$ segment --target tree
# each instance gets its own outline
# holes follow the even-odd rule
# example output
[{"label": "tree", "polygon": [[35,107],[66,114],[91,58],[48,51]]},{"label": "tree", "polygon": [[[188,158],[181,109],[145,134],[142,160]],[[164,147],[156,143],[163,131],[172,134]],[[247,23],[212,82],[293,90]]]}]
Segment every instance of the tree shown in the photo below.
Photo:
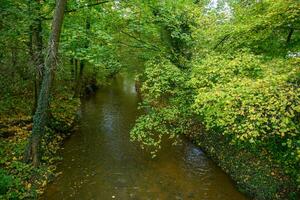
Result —
[{"label": "tree", "polygon": [[58,0],[56,4],[55,10],[52,23],[52,29],[49,40],[48,47],[44,62],[44,75],[42,81],[41,89],[39,95],[37,109],[34,116],[33,121],[33,128],[31,136],[29,139],[28,145],[25,151],[25,161],[27,162],[31,161],[35,167],[40,164],[40,142],[41,138],[44,133],[47,119],[47,112],[49,105],[49,101],[52,83],[55,70],[57,63],[56,61],[58,52],[59,42],[62,25],[64,16],[65,8],[67,0]]},{"label": "tree", "polygon": [[32,18],[32,23],[30,24],[29,43],[29,51],[31,58],[32,64],[34,64],[35,69],[34,90],[34,98],[33,115],[36,110],[38,101],[38,97],[40,89],[43,72],[43,46],[42,25],[42,21],[41,8],[42,4],[41,1],[36,0],[38,1],[29,2],[30,12],[36,13],[35,14]]}]

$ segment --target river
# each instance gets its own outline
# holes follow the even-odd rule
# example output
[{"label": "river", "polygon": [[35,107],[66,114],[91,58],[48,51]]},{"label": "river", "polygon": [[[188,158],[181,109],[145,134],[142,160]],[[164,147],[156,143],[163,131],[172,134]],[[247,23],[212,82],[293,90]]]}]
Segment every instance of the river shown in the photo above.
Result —
[{"label": "river", "polygon": [[80,129],[65,142],[62,152],[63,161],[58,165],[57,171],[61,173],[47,188],[41,199],[53,200],[70,199],[86,200],[127,199],[157,199],[161,200],[186,199],[209,200],[242,200],[246,199],[236,188],[228,176],[217,166],[197,147],[188,141],[182,141],[181,145],[174,146],[166,142],[156,158],[152,159],[149,154],[141,150],[138,144],[130,142],[129,133],[139,113],[137,109],[138,103],[138,98],[135,90],[133,77],[128,76],[119,76],[111,82],[109,86],[102,88],[93,96],[83,101],[81,108]]}]

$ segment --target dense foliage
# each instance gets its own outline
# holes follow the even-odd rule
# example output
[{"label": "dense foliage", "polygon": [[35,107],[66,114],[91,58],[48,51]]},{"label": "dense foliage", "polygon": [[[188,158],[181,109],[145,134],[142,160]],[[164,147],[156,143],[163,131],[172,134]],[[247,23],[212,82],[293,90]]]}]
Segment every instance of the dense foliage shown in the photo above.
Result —
[{"label": "dense foliage", "polygon": [[255,150],[265,147],[269,152],[273,156],[285,166],[288,171],[299,177],[299,173],[297,169],[300,157],[299,118],[299,112],[300,94],[299,85],[293,80],[299,73],[299,59],[290,59],[289,62],[278,60],[263,62],[255,56],[243,53],[242,55],[237,55],[233,58],[228,59],[218,56],[210,56],[205,62],[195,66],[193,69],[193,74],[190,82],[197,91],[193,105],[194,111],[205,124],[207,130],[219,132],[230,138],[240,146],[248,146]]},{"label": "dense foliage", "polygon": [[[47,43],[51,31],[51,23],[54,13],[55,1],[5,0],[1,2],[0,25],[0,131],[0,199],[33,199],[41,194],[48,181],[55,176],[55,163],[60,159],[56,153],[62,143],[63,139],[67,137],[73,129],[77,110],[80,104],[79,97],[92,92],[100,85],[105,84],[107,78],[116,74],[120,69],[120,64],[116,58],[115,46],[109,44],[113,37],[104,31],[109,31],[107,24],[98,20],[102,16],[106,16],[110,19],[116,14],[110,14],[111,2],[106,3],[85,1],[68,1],[60,42],[59,55],[56,61],[57,67],[51,92],[46,128],[39,143],[41,158],[39,167],[35,167],[30,163],[24,163],[24,152],[27,148],[27,144],[32,132],[33,122],[32,118],[36,110],[42,81],[45,76],[44,60],[49,49]],[[110,8],[105,11],[105,7]]]},{"label": "dense foliage", "polygon": [[[299,33],[300,5],[295,1],[271,1],[249,2],[228,1],[215,7],[212,5],[204,7],[191,3],[184,3],[189,9],[184,8],[179,4],[171,4],[183,13],[193,20],[186,22],[190,28],[190,39],[183,29],[178,28],[177,22],[171,20],[182,17],[181,12],[168,12],[161,18],[169,18],[168,25],[177,27],[175,30],[169,30],[171,44],[178,44],[178,39],[191,49],[193,54],[190,58],[176,52],[176,46],[171,46],[171,56],[164,54],[164,59],[153,57],[153,61],[147,62],[145,72],[138,78],[142,84],[141,91],[143,98],[142,107],[146,113],[138,119],[136,124],[131,133],[132,139],[141,142],[143,146],[151,147],[154,156],[160,147],[163,136],[176,138],[180,135],[193,135],[195,124],[203,124],[206,134],[221,134],[229,147],[233,145],[236,149],[246,149],[255,155],[266,154],[274,163],[279,168],[290,177],[294,183],[294,192],[299,191],[300,179],[300,98],[299,77],[300,73],[299,46]],[[275,194],[268,194],[269,196],[263,198],[275,198]],[[196,15],[196,14],[202,10],[203,15]],[[178,59],[185,61],[178,63]],[[155,14],[151,17],[157,18]],[[188,52],[185,48],[184,52]]]},{"label": "dense foliage", "polygon": [[[197,1],[193,0],[105,1],[70,0],[64,10],[65,14],[57,63],[51,95],[47,127],[40,144],[43,152],[41,167],[35,168],[30,164],[23,163],[23,152],[32,127],[32,116],[36,110],[41,83],[44,78],[45,59],[48,51],[47,40],[52,31],[50,22],[54,13],[55,1],[4,0],[1,4],[0,21],[0,140],[0,198],[33,198],[47,182],[49,173],[54,167],[55,153],[64,136],[57,133],[68,132],[74,120],[74,113],[79,104],[78,97],[90,92],[98,86],[106,83],[106,79],[114,76],[123,68],[138,72],[137,85],[142,97],[141,108],[144,114],[138,119],[131,132],[131,139],[140,143],[143,148],[150,149],[154,158],[158,154],[164,137],[172,139],[176,144],[182,136],[189,136],[212,155],[217,143],[223,146],[218,149],[228,149],[227,154],[218,153],[227,157],[241,153],[234,158],[242,163],[245,172],[254,176],[248,184],[246,178],[233,178],[238,181],[242,179],[253,191],[253,196],[259,199],[276,199],[285,198],[296,199],[300,189],[300,40],[300,3],[295,0],[209,0]],[[256,168],[247,167],[247,162],[258,163]],[[237,170],[235,166],[225,170],[234,174]],[[207,145],[198,141],[208,139]],[[263,166],[266,162],[272,166]],[[249,162],[242,158],[250,158]],[[283,180],[287,183],[282,187]],[[233,163],[225,159],[227,163]]]}]

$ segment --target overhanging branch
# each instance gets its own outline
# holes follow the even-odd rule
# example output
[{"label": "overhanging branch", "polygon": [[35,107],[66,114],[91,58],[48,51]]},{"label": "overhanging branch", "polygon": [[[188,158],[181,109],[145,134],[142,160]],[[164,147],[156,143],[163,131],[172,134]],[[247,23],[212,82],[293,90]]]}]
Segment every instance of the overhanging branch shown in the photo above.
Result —
[{"label": "overhanging branch", "polygon": [[108,3],[113,1],[106,0],[108,1],[102,1],[90,4],[87,4],[74,9],[64,11],[66,12],[64,13],[69,13],[78,11],[80,9],[88,7],[92,7],[103,4]]},{"label": "overhanging branch", "polygon": [[[94,3],[83,5],[77,8],[76,8],[69,10],[65,10],[66,15],[68,13],[76,12],[80,10],[81,9],[88,7],[92,7],[103,4],[111,2],[114,2],[110,0],[110,1],[108,0],[106,1],[102,1]],[[52,17],[43,17],[43,20],[52,20]]]},{"label": "overhanging branch", "polygon": [[218,48],[219,44],[220,45],[228,39],[230,35],[228,34],[226,35],[217,43],[213,49],[214,49],[214,50]]},{"label": "overhanging branch", "polygon": [[150,44],[145,41],[141,40],[141,39],[134,36],[122,30],[120,32],[137,41],[140,43],[145,44],[143,45],[148,45],[153,49],[160,50],[160,48],[152,44]]}]

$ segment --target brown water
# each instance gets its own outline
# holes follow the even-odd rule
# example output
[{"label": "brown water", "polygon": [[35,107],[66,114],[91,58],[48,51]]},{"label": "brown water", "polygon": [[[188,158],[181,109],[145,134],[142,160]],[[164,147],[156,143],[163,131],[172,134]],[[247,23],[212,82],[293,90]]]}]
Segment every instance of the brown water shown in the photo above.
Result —
[{"label": "brown water", "polygon": [[205,155],[201,150],[188,141],[183,141],[180,146],[173,146],[166,143],[156,159],[151,159],[149,154],[142,151],[137,144],[131,143],[129,139],[129,133],[138,114],[137,108],[138,100],[135,91],[133,78],[126,76],[120,76],[108,87],[100,90],[96,95],[82,102],[80,128],[66,143],[62,152],[63,161],[58,167],[58,171],[62,172],[46,190],[42,199],[56,200],[67,199],[89,200],[124,199],[159,199],[163,200],[184,199],[211,200],[241,200],[246,199],[235,187],[227,175],[210,160]]}]

